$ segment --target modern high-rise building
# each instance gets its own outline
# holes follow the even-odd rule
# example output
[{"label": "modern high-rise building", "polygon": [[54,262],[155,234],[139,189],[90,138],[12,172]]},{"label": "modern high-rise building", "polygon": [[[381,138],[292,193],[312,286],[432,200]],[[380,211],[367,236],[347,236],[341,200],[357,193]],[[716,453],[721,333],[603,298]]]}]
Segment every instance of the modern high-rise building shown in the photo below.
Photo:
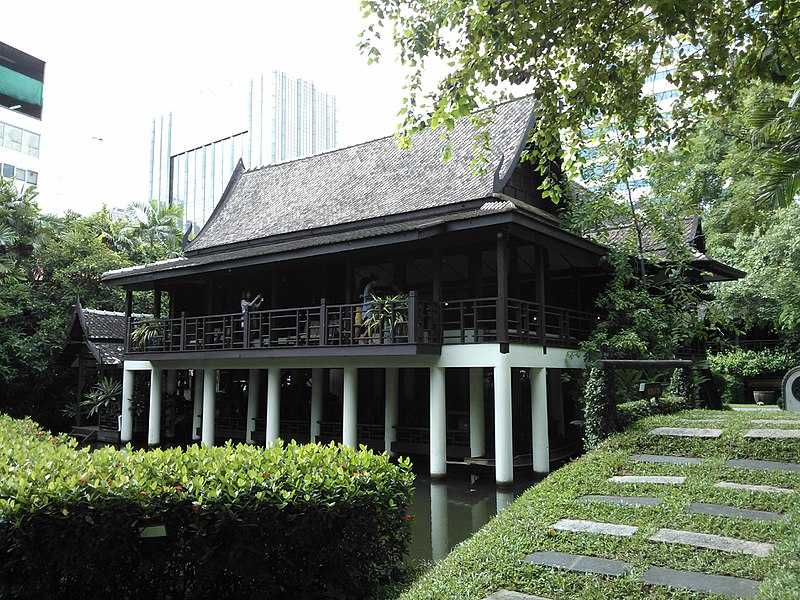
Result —
[{"label": "modern high-rise building", "polygon": [[195,231],[204,225],[222,194],[240,158],[248,168],[291,160],[334,149],[337,144],[336,97],[319,89],[314,83],[273,70],[242,82],[234,82],[203,93],[191,99],[190,105],[154,119],[151,133],[149,198],[183,207],[185,221],[191,222]]},{"label": "modern high-rise building", "polygon": [[0,176],[14,181],[19,190],[39,183],[39,159],[41,140],[44,72],[45,62],[4,43],[0,42]]}]

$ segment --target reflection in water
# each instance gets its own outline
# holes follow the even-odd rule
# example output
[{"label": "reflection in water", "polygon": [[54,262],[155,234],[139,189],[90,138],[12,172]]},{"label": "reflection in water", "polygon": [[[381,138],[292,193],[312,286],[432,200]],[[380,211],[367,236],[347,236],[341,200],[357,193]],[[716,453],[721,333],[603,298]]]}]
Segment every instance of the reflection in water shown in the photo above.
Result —
[{"label": "reflection in water", "polygon": [[418,477],[411,512],[414,516],[412,523],[412,537],[409,553],[409,559],[437,561],[446,556],[453,547],[464,540],[488,522],[491,517],[511,504],[515,498],[531,485],[532,481],[519,482],[512,490],[503,490],[496,488],[493,482],[484,482],[472,483],[465,479],[449,478],[444,482],[432,481]]}]

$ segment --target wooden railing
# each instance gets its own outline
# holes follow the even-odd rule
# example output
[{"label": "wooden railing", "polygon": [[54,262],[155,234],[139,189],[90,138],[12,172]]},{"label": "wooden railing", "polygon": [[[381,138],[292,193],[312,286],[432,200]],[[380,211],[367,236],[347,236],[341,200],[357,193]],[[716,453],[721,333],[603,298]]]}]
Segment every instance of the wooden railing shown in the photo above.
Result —
[{"label": "wooden railing", "polygon": [[[413,291],[404,299],[360,304],[320,305],[303,307],[206,316],[153,319],[134,318],[129,321],[127,352],[141,353],[184,352],[311,347],[335,347],[368,345],[493,343],[503,341],[528,344],[544,343],[559,346],[572,347],[588,336],[597,321],[597,315],[572,309],[546,306],[543,311],[538,303],[512,298],[508,299],[505,306],[508,326],[507,335],[503,337],[498,330],[498,299],[493,297],[450,301],[436,303],[419,299]],[[541,325],[543,320],[545,324],[543,336]]]}]

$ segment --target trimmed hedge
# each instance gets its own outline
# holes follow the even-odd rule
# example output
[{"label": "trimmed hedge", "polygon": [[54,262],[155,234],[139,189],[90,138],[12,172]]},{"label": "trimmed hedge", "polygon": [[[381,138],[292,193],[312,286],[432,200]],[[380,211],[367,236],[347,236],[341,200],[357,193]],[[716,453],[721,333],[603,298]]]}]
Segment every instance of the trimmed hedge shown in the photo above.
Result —
[{"label": "trimmed hedge", "polygon": [[52,437],[29,420],[21,421],[0,414],[0,597],[5,598],[236,598],[365,598],[378,586],[395,576],[410,539],[407,511],[414,481],[408,461],[392,465],[387,456],[331,445],[277,445],[267,449],[245,445],[146,451],[77,449],[74,441],[64,436]]}]

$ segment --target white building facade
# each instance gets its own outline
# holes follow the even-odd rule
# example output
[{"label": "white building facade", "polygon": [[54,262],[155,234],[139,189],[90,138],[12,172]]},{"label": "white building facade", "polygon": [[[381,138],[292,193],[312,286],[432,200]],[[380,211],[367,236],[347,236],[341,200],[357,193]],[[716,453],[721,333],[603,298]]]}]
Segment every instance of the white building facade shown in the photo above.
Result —
[{"label": "white building facade", "polygon": [[334,149],[337,143],[336,97],[321,90],[312,82],[290,76],[283,72],[274,71],[261,74],[246,81],[231,83],[199,96],[190,107],[161,116],[152,122],[148,198],[183,207],[185,221],[191,222],[195,232],[204,225],[220,198],[239,159],[249,168],[296,159]]},{"label": "white building facade", "polygon": [[44,68],[44,62],[17,49],[0,42],[0,176],[14,182],[18,190],[37,185],[39,181],[39,160],[41,144]]}]

